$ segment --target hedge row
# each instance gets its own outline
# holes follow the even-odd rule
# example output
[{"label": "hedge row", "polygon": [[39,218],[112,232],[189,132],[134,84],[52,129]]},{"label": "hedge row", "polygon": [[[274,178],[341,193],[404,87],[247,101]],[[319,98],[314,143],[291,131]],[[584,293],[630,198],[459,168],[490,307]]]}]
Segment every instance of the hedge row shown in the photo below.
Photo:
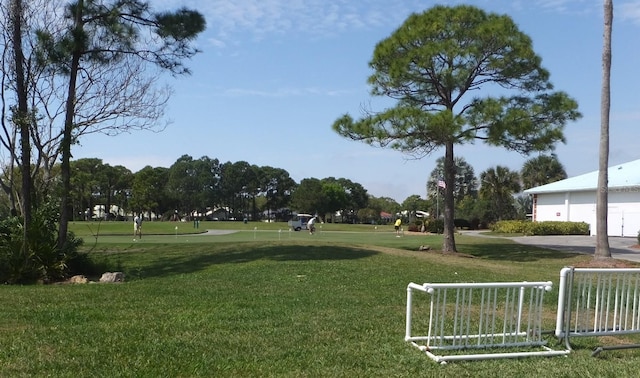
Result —
[{"label": "hedge row", "polygon": [[497,221],[491,228],[492,232],[503,233],[515,233],[527,235],[589,235],[589,224],[582,222],[573,222],[551,221],[535,222],[520,220],[510,220],[506,221]]}]

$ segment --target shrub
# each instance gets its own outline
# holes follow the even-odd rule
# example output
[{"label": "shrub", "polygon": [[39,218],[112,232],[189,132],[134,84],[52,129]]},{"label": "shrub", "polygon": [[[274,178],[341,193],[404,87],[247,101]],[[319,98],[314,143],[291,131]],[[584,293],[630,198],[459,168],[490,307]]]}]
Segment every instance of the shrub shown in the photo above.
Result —
[{"label": "shrub", "polygon": [[454,225],[456,228],[467,229],[471,229],[471,224],[468,220],[464,219],[454,219]]},{"label": "shrub", "polygon": [[533,235],[589,235],[589,225],[584,222],[569,222],[547,221],[542,222],[533,222]]},{"label": "shrub", "polygon": [[8,283],[32,283],[38,281],[48,282],[60,280],[66,277],[69,263],[81,258],[77,251],[82,242],[71,233],[69,234],[67,244],[59,249],[57,245],[57,235],[56,210],[46,207],[35,212],[25,235],[22,219],[18,217],[8,218],[0,222],[0,281]]},{"label": "shrub", "polygon": [[569,222],[553,221],[533,222],[521,220],[510,220],[508,221],[498,221],[491,227],[492,231],[500,233],[518,233],[526,235],[589,235],[589,225],[584,222]]},{"label": "shrub", "polygon": [[408,227],[408,231],[415,232],[425,232],[426,230],[426,221],[423,222],[422,220],[417,220],[413,222],[415,223],[409,225]]},{"label": "shrub", "polygon": [[499,221],[495,223],[491,226],[491,231],[499,233],[515,233],[528,235],[532,235],[532,222],[519,220],[507,220],[505,221]]},{"label": "shrub", "polygon": [[444,232],[444,221],[441,219],[432,219],[425,221],[425,230],[426,232],[439,234]]}]

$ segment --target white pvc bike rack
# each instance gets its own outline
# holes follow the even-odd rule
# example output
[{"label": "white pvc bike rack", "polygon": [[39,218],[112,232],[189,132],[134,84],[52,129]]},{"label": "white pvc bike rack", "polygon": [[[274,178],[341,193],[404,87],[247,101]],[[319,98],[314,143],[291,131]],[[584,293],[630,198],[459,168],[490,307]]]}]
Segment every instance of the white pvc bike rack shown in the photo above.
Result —
[{"label": "white pvc bike rack", "polygon": [[[543,282],[452,283],[425,283],[421,285],[412,283],[407,286],[406,330],[405,339],[435,361],[443,364],[449,361],[512,358],[534,356],[552,356],[567,355],[570,350],[553,350],[547,346],[542,334],[543,295],[552,288],[552,282]],[[414,304],[414,292],[430,295],[428,306],[422,306],[419,310]],[[416,320],[415,315],[423,315],[424,308],[428,308],[428,322],[423,316]],[[417,334],[414,328],[420,328],[425,332]],[[483,353],[468,353],[472,350]]]},{"label": "white pvc bike rack", "polygon": [[[588,337],[617,336],[640,333],[640,268],[582,268],[566,267],[561,270],[555,336],[565,341],[566,349],[571,349],[570,337]],[[640,348],[640,344],[622,344],[618,345],[602,346],[596,348],[593,353],[594,356],[605,350]]]}]

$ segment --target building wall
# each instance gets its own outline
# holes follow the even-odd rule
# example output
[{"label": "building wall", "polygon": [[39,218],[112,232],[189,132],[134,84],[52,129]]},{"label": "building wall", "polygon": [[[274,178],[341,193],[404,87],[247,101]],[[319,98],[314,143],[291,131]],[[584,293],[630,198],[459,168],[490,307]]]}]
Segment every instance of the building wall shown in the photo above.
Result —
[{"label": "building wall", "polygon": [[548,194],[537,194],[534,202],[536,207],[534,214],[535,214],[534,221],[568,221],[568,214],[565,202],[565,193],[550,193]]},{"label": "building wall", "polygon": [[633,191],[609,191],[608,235],[616,235],[633,237],[637,237],[640,230],[640,193]]},{"label": "building wall", "polygon": [[[591,234],[596,235],[596,191],[582,191],[559,193],[537,194],[534,203],[534,221],[561,221],[584,222],[590,224]],[[613,190],[609,193],[608,236],[627,236],[636,237],[640,229],[640,192],[628,191],[617,191]]]}]

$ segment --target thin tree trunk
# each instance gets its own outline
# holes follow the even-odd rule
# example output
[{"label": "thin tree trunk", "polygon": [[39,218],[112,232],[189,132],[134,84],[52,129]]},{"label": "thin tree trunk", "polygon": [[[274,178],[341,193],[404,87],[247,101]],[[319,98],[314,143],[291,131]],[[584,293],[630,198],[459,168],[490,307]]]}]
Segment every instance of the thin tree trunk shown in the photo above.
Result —
[{"label": "thin tree trunk", "polygon": [[454,195],[455,167],[453,149],[453,142],[447,142],[445,148],[444,171],[445,188],[444,205],[444,227],[443,252],[457,252],[454,235],[455,235],[454,218]]},{"label": "thin tree trunk", "polygon": [[18,125],[20,132],[21,156],[20,162],[22,179],[22,208],[24,241],[25,245],[22,247],[26,249],[26,244],[29,226],[31,222],[32,208],[31,154],[30,135],[30,121],[25,80],[24,65],[24,57],[22,47],[22,25],[23,7],[22,0],[14,0],[11,13],[12,21],[13,44],[15,64],[16,90],[18,105],[17,110],[13,115],[15,124]]},{"label": "thin tree trunk", "polygon": [[610,100],[611,47],[613,12],[613,7],[612,0],[604,0],[604,35],[602,60],[603,70],[601,97],[601,128],[599,150],[599,168],[596,211],[597,215],[595,259],[602,259],[611,258],[611,253],[608,240],[608,224],[607,220],[608,214],[608,166],[609,144],[609,124]]},{"label": "thin tree trunk", "polygon": [[[65,111],[65,121],[63,134],[63,138],[61,142],[61,173],[63,189],[61,199],[60,223],[59,225],[58,246],[62,247],[66,244],[68,231],[68,223],[71,219],[72,214],[72,210],[70,198],[71,189],[70,174],[70,165],[72,138],[72,132],[74,125],[77,74],[78,72],[80,59],[82,52],[82,45],[74,46],[69,77],[69,82],[67,99]],[[83,29],[82,20],[83,4],[83,0],[78,0],[75,22],[76,35],[80,35]],[[76,37],[76,44],[80,39]]]}]

